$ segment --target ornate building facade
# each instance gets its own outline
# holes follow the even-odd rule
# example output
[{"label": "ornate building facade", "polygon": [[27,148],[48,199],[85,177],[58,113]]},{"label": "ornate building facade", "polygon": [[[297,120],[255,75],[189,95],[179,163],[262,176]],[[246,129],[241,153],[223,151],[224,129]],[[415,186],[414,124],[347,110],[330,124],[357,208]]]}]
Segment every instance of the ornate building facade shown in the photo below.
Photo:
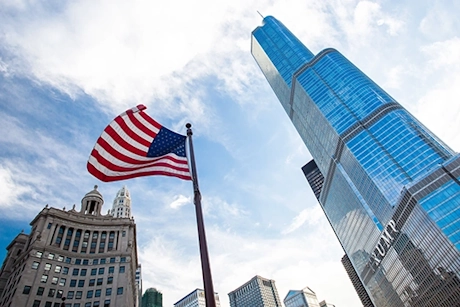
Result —
[{"label": "ornate building facade", "polygon": [[[73,208],[69,210],[46,207],[36,216],[30,224],[32,228],[29,235],[22,233],[17,236],[7,248],[7,255],[0,273],[0,306],[11,307],[21,306],[44,307],[59,307],[63,302],[65,307],[118,307],[135,306],[138,296],[135,279],[135,273],[138,266],[136,240],[136,226],[133,219],[125,215],[118,217],[112,214],[102,215],[103,198],[96,187],[82,198],[80,212]],[[127,191],[125,187],[121,190]]]}]

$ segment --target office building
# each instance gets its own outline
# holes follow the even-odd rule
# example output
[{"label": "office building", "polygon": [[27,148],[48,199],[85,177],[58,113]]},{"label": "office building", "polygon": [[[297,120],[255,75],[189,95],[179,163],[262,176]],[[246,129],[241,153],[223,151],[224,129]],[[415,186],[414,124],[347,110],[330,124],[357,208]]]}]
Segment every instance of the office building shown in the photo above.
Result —
[{"label": "office building", "polygon": [[[200,289],[196,289],[190,293],[180,300],[174,304],[174,307],[204,307],[206,306],[204,290]],[[219,297],[217,293],[214,294],[215,298],[216,307],[220,307],[220,302]]]},{"label": "office building", "polygon": [[38,307],[59,307],[63,301],[66,307],[118,307],[135,306],[137,298],[136,293],[135,272],[138,267],[136,243],[136,226],[133,218],[121,217],[117,218],[110,214],[102,215],[103,198],[96,186],[82,198],[80,211],[76,211],[75,204],[70,210],[53,208],[47,205],[32,221],[30,234],[20,233],[7,248],[7,254],[0,273],[0,306],[7,307],[25,306]]},{"label": "office building", "polygon": [[345,269],[360,300],[363,305],[363,307],[375,307],[364,286],[362,283],[351,262],[347,255],[344,255],[341,260],[342,263]]},{"label": "office building", "polygon": [[307,48],[279,21],[269,15],[252,33],[251,51],[259,66],[314,159],[303,167],[305,175],[327,218],[373,304],[378,307],[421,306],[460,306],[460,166],[460,155],[456,153],[425,127],[388,94],[335,49],[328,48],[315,55]]},{"label": "office building", "polygon": [[274,280],[264,278],[260,276],[256,276],[252,278],[252,279],[228,294],[230,302],[230,307],[282,307],[281,301],[278,294],[275,284]]},{"label": "office building", "polygon": [[145,291],[145,292],[142,297],[142,307],[163,307],[162,300],[162,293],[155,288],[150,288]]},{"label": "office building", "polygon": [[308,287],[303,288],[305,289],[299,290],[290,290],[284,300],[285,307],[320,307],[317,297],[315,292]]}]

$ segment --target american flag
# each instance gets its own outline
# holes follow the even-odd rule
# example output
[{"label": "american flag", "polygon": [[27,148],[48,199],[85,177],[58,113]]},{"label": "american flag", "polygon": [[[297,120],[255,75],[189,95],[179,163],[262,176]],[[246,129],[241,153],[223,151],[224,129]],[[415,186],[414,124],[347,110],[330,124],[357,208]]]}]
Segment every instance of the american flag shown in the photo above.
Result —
[{"label": "american flag", "polygon": [[192,180],[185,149],[186,136],[178,134],[162,126],[143,111],[147,108],[143,104],[128,110],[117,117],[106,127],[97,141],[92,151],[87,164],[88,171],[97,178],[105,182],[115,181],[150,175],[163,175],[176,177],[186,180]]}]

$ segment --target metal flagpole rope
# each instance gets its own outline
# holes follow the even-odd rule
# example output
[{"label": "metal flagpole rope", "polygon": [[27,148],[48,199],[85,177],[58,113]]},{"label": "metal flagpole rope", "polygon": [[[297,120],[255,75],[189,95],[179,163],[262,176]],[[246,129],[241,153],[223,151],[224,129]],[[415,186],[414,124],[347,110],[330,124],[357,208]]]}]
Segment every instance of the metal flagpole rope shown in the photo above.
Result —
[{"label": "metal flagpole rope", "polygon": [[203,279],[205,296],[206,307],[216,307],[214,293],[213,285],[210,267],[204,224],[201,203],[201,195],[199,189],[196,169],[194,153],[193,149],[192,136],[191,124],[187,123],[186,125],[189,144],[190,163],[191,165],[193,186],[194,192],[194,200],[197,222],[200,251],[202,270]]}]

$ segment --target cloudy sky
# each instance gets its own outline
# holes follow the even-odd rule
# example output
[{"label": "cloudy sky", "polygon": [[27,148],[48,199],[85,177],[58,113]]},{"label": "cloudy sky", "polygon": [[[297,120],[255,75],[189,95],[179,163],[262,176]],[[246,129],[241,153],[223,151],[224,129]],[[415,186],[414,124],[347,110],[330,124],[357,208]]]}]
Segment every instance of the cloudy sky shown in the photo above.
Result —
[{"label": "cloudy sky", "polygon": [[2,250],[21,229],[30,232],[29,222],[46,204],[59,208],[80,205],[81,198],[97,184],[106,201],[103,210],[108,210],[118,189],[127,184],[133,199],[133,214],[137,223],[139,261],[142,265],[144,288],[155,287],[162,291],[164,306],[169,306],[202,284],[191,183],[174,178],[154,177],[104,184],[87,173],[86,162],[93,145],[104,128],[116,115],[140,103],[148,106],[147,113],[170,129],[185,134],[185,122],[193,123],[195,149],[215,291],[219,293],[223,306],[229,306],[227,294],[256,275],[274,279],[282,300],[290,289],[299,289],[309,286],[319,297],[340,307],[360,306],[360,302],[340,262],[343,252],[313,195],[300,169],[311,157],[250,54],[250,33],[262,23],[259,14],[276,16],[315,53],[329,46],[338,49],[456,151],[460,151],[460,18],[460,2],[446,1],[269,0],[197,1],[98,0],[52,1],[36,0],[1,0],[0,5],[0,241]]}]

